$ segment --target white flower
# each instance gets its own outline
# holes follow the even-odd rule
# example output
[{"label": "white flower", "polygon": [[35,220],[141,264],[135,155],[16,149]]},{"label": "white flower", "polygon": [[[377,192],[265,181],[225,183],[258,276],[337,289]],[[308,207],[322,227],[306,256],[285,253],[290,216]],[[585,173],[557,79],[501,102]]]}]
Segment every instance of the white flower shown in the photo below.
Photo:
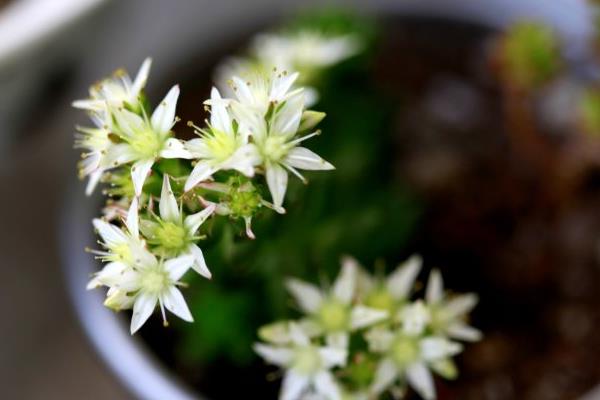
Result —
[{"label": "white flower", "polygon": [[184,143],[192,158],[199,159],[185,184],[185,191],[189,191],[198,183],[207,179],[213,174],[220,170],[234,169],[249,177],[254,176],[254,167],[260,160],[257,149],[252,143],[248,143],[248,136],[239,133],[229,112],[228,100],[222,99],[218,90],[213,88],[211,94],[211,99],[206,102],[212,108],[209,129],[196,131],[202,136]]},{"label": "white flower", "polygon": [[291,330],[292,341],[289,346],[272,346],[259,343],[254,346],[255,351],[267,361],[286,370],[279,396],[280,400],[296,400],[301,398],[308,390],[316,394],[330,400],[342,400],[339,386],[330,370],[333,367],[345,365],[348,350],[334,347],[320,347],[313,345],[300,328],[292,325]]},{"label": "white flower", "polygon": [[138,219],[138,203],[135,198],[131,204],[125,221],[126,231],[101,219],[93,219],[93,225],[102,239],[101,244],[105,249],[101,251],[97,250],[89,250],[98,256],[99,258],[108,263],[100,272],[96,274],[88,284],[88,289],[92,289],[103,285],[112,286],[111,278],[114,277],[114,272],[127,270],[135,265],[149,261],[143,259],[148,256],[146,251],[144,251],[145,243],[139,238]]},{"label": "white flower", "polygon": [[350,331],[364,328],[382,321],[388,317],[388,311],[376,310],[359,304],[352,306],[356,284],[357,264],[355,260],[348,257],[343,260],[341,271],[330,291],[325,292],[315,286],[297,279],[290,279],[285,283],[301,310],[308,314],[309,319],[313,326],[313,335],[325,334],[328,344],[345,348],[348,344]]},{"label": "white flower", "polygon": [[478,301],[477,295],[472,293],[456,295],[448,298],[444,293],[443,282],[441,274],[438,270],[433,270],[430,275],[426,290],[426,301],[431,313],[431,325],[435,332],[442,334],[454,339],[466,341],[477,341],[481,339],[482,335],[480,331],[468,325],[466,321],[467,315],[476,305]]},{"label": "white flower", "polygon": [[374,352],[383,353],[383,357],[378,364],[373,382],[370,389],[371,395],[378,396],[393,385],[399,379],[404,380],[418,392],[420,396],[427,400],[436,399],[433,377],[429,369],[462,351],[462,346],[443,337],[432,336],[424,337],[403,332],[395,332],[382,328],[374,328],[365,335],[369,345],[370,350]]},{"label": "white flower", "polygon": [[400,265],[384,280],[372,276],[365,270],[361,268],[358,279],[358,291],[361,298],[368,306],[378,309],[387,310],[390,314],[394,313],[407,301],[414,286],[415,280],[422,267],[422,260],[420,256],[414,255]]},{"label": "white flower", "polygon": [[182,255],[192,255],[194,260],[192,268],[201,275],[210,279],[211,274],[206,264],[202,251],[195,242],[199,239],[197,232],[206,219],[212,215],[215,210],[215,205],[210,205],[201,211],[184,217],[170,186],[169,176],[165,174],[163,178],[163,183],[159,207],[160,218],[155,221],[142,221],[141,227],[150,244],[158,246],[154,251],[166,257],[174,257]]},{"label": "white flower", "polygon": [[351,35],[327,36],[321,32],[304,30],[287,35],[277,34],[262,34],[255,37],[252,47],[253,52],[260,61],[266,65],[271,65],[281,69],[295,70],[303,72],[307,69],[322,68],[331,66],[355,54],[359,50],[360,46],[358,39]]},{"label": "white flower", "polygon": [[282,206],[288,182],[288,170],[305,182],[304,178],[296,169],[311,170],[330,170],[334,169],[333,165],[326,161],[316,154],[308,149],[298,145],[303,141],[320,133],[317,131],[303,137],[296,137],[304,112],[304,97],[301,90],[272,108],[272,114],[267,122],[262,114],[258,113],[250,107],[238,102],[232,102],[232,109],[241,129],[247,129],[258,149],[262,166],[265,172],[268,186],[271,193],[274,205],[278,207]]},{"label": "white flower", "polygon": [[146,84],[150,69],[152,60],[147,57],[140,68],[134,81],[132,81],[128,74],[123,70],[116,71],[113,76],[102,81],[94,85],[90,88],[90,99],[73,101],[73,106],[77,108],[86,110],[104,117],[105,124],[109,123],[110,116],[106,109],[123,107],[127,105],[133,108],[136,112],[140,110],[141,106],[139,102],[140,98],[140,94]]},{"label": "white flower", "polygon": [[184,149],[183,143],[176,139],[170,138],[172,126],[176,123],[175,113],[176,105],[179,94],[179,86],[174,86],[153,113],[150,119],[144,114],[142,117],[123,108],[115,110],[116,128],[114,132],[119,138],[120,142],[111,146],[107,151],[105,168],[111,168],[133,162],[131,169],[131,174],[136,196],[140,196],[146,178],[157,158],[190,158],[189,152]]}]

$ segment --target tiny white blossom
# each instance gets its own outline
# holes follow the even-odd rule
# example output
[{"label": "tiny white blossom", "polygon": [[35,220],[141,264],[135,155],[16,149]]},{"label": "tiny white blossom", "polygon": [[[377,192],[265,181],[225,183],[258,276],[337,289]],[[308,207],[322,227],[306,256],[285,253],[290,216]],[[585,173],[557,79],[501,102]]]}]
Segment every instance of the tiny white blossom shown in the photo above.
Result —
[{"label": "tiny white blossom", "polygon": [[349,341],[349,332],[370,326],[386,319],[389,315],[387,311],[370,308],[360,304],[352,305],[355,292],[357,268],[357,264],[354,259],[347,257],[343,261],[341,271],[330,290],[324,292],[318,287],[297,279],[287,279],[286,286],[294,298],[301,310],[307,314],[312,326],[313,335],[325,334],[328,344],[345,348]]},{"label": "tiny white blossom", "polygon": [[431,314],[431,323],[432,327],[437,333],[446,335],[451,338],[466,341],[477,341],[481,339],[482,333],[477,329],[468,325],[466,321],[468,313],[475,307],[478,301],[477,295],[473,293],[455,295],[451,297],[447,297],[444,292],[443,282],[441,274],[438,270],[433,270],[430,275],[426,290],[426,294],[425,298]]},{"label": "tiny white blossom", "polygon": [[347,350],[335,347],[321,347],[314,345],[300,328],[292,324],[291,329],[291,342],[286,346],[272,346],[259,343],[255,344],[254,350],[268,362],[285,369],[279,400],[298,400],[309,391],[330,400],[342,400],[339,384],[336,381],[330,369],[337,366],[344,366],[347,358]]},{"label": "tiny white blossom", "polygon": [[305,178],[297,170],[331,170],[335,167],[307,148],[298,145],[305,140],[320,133],[317,131],[302,137],[297,136],[304,112],[304,96],[301,90],[273,108],[269,121],[266,121],[263,114],[258,113],[252,108],[241,102],[232,102],[232,109],[241,129],[247,129],[257,147],[260,158],[260,163],[265,172],[267,183],[275,206],[280,207],[282,206],[288,182],[288,170],[305,182]]},{"label": "tiny white blossom", "polygon": [[140,196],[146,178],[157,158],[190,158],[189,152],[184,149],[183,143],[176,139],[171,137],[171,129],[176,121],[175,113],[176,105],[179,94],[179,87],[173,86],[149,119],[146,115],[140,116],[123,108],[114,111],[117,128],[114,133],[119,137],[120,142],[112,145],[107,151],[105,168],[113,168],[125,164],[132,163],[131,174],[136,196]]},{"label": "tiny white blossom", "polygon": [[91,118],[96,127],[77,127],[78,132],[75,141],[75,148],[84,150],[81,161],[79,163],[79,170],[80,178],[89,177],[88,183],[86,187],[86,194],[91,195],[101,178],[105,170],[104,161],[106,154],[112,143],[109,136],[111,132],[97,115],[92,115]]},{"label": "tiny white blossom", "polygon": [[211,175],[220,170],[234,169],[249,177],[254,176],[254,167],[260,160],[256,146],[248,141],[248,136],[240,134],[235,125],[229,109],[229,100],[222,98],[217,88],[212,88],[211,99],[206,102],[211,107],[211,115],[209,128],[196,131],[202,136],[184,143],[192,158],[199,159],[185,184],[185,191],[188,191],[200,182],[208,179]]},{"label": "tiny white blossom", "polygon": [[170,186],[169,176],[165,174],[163,178],[163,183],[159,205],[159,218],[154,221],[146,220],[142,221],[141,227],[150,244],[158,246],[156,252],[166,257],[174,257],[184,255],[192,255],[194,259],[192,268],[201,275],[210,279],[211,274],[207,266],[201,249],[195,242],[199,239],[196,235],[199,228],[215,210],[215,205],[209,205],[201,211],[184,217]]},{"label": "tiny white blossom", "polygon": [[405,381],[418,392],[420,396],[427,400],[431,400],[436,398],[434,381],[430,369],[441,361],[446,360],[462,351],[462,346],[443,337],[435,336],[425,336],[401,331],[393,332],[386,328],[377,327],[372,329],[365,335],[371,351],[383,354],[383,358],[379,361],[370,391],[373,396],[378,396],[393,385],[399,379]]},{"label": "tiny white blossom", "polygon": [[138,72],[136,78],[132,81],[128,74],[122,69],[114,73],[112,77],[105,79],[91,87],[89,91],[90,97],[84,100],[78,100],[73,102],[73,106],[104,117],[104,122],[108,124],[110,115],[108,115],[107,110],[113,108],[118,108],[128,105],[138,112],[141,108],[140,102],[140,94],[146,84],[152,61],[150,58],[146,58],[143,63]]}]

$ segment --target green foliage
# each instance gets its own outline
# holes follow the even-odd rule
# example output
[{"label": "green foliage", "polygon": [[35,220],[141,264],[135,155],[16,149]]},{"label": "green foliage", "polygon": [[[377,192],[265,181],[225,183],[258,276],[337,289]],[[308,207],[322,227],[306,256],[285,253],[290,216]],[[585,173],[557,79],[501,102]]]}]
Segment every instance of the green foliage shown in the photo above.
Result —
[{"label": "green foliage", "polygon": [[504,38],[502,51],[505,71],[509,79],[517,86],[526,89],[532,89],[546,83],[556,75],[562,65],[558,40],[551,27],[540,23],[528,22],[520,22],[511,27]]}]

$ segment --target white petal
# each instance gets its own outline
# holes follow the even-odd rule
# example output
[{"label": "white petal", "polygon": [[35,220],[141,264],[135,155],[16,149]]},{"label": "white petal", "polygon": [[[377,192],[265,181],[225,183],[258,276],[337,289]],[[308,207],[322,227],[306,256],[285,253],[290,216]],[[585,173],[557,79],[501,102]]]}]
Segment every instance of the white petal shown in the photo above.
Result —
[{"label": "white petal", "polygon": [[395,270],[388,278],[386,283],[388,290],[393,297],[398,300],[407,298],[414,284],[415,279],[420,271],[422,262],[421,257],[417,256],[412,256]]},{"label": "white petal", "polygon": [[94,219],[93,222],[94,227],[98,232],[105,244],[110,247],[121,244],[126,243],[128,239],[125,233],[120,229],[116,226],[105,221],[101,219]]},{"label": "white petal", "polygon": [[134,198],[131,203],[130,207],[128,211],[125,223],[129,232],[130,236],[137,239],[139,236],[139,226],[138,207],[138,203],[137,198]]},{"label": "white petal", "polygon": [[121,144],[111,145],[108,149],[106,155],[101,164],[105,168],[113,168],[133,161],[139,158],[137,155],[128,144],[120,143]]},{"label": "white petal", "polygon": [[190,190],[199,183],[209,178],[216,170],[211,164],[205,161],[198,161],[189,177],[188,178],[185,184],[184,189],[186,192]]},{"label": "white petal", "polygon": [[426,290],[426,300],[428,304],[437,304],[442,300],[443,296],[443,282],[441,274],[439,270],[433,269],[430,274]]},{"label": "white petal", "polygon": [[120,129],[121,133],[131,138],[135,137],[139,132],[146,129],[146,125],[143,119],[138,115],[125,109],[117,109],[112,113],[115,115],[117,123]]},{"label": "white petal", "polygon": [[202,224],[215,212],[216,206],[214,203],[209,205],[201,211],[197,213],[187,216],[184,222],[185,226],[187,230],[190,234],[194,235]]},{"label": "white petal", "polygon": [[463,348],[461,344],[454,342],[442,337],[426,337],[419,342],[421,355],[425,361],[432,361],[453,356],[461,352]]},{"label": "white petal", "polygon": [[104,169],[98,169],[93,172],[89,174],[88,182],[86,186],[85,193],[88,196],[90,196],[99,182],[102,177],[104,173]]},{"label": "white petal", "polygon": [[316,389],[318,393],[322,394],[326,399],[331,400],[341,400],[341,394],[340,389],[332,374],[328,371],[320,371],[314,378],[314,384]]},{"label": "white petal", "polygon": [[213,87],[211,91],[211,100],[210,104],[211,108],[211,115],[210,122],[212,127],[224,133],[231,134],[233,133],[232,123],[231,118],[227,110],[226,106],[227,102],[222,99],[220,94],[217,88]]},{"label": "white petal", "polygon": [[194,261],[194,255],[187,254],[176,258],[167,260],[164,265],[165,270],[169,273],[169,276],[172,281],[178,281],[187,271],[193,265]]},{"label": "white petal", "polygon": [[350,257],[345,257],[342,261],[342,266],[341,271],[333,285],[332,292],[335,298],[336,298],[346,305],[350,304],[354,296],[356,284],[358,264],[357,264],[356,260]]},{"label": "white petal", "polygon": [[109,286],[113,286],[119,279],[124,272],[125,271],[130,268],[130,267],[123,263],[119,262],[112,262],[105,265],[94,277],[88,284],[86,288],[89,290],[96,288],[103,285]]},{"label": "white petal", "polygon": [[160,153],[160,157],[170,159],[175,159],[179,158],[184,159],[189,159],[193,158],[192,154],[186,149],[182,141],[174,138],[169,138],[165,143]]},{"label": "white petal", "polygon": [[72,106],[79,109],[98,112],[103,110],[105,106],[105,102],[102,100],[98,100],[86,99],[84,100],[77,100],[72,102]]},{"label": "white petal", "polygon": [[385,391],[388,387],[394,383],[398,376],[398,370],[394,362],[390,359],[386,358],[379,362],[370,390],[374,394],[378,395]]},{"label": "white petal", "polygon": [[148,160],[141,160],[133,164],[131,171],[131,175],[136,196],[140,196],[143,190],[144,183],[154,163],[154,160],[150,159]]},{"label": "white petal", "polygon": [[300,396],[304,390],[309,386],[310,380],[309,376],[299,375],[292,371],[287,371],[285,375],[283,380],[279,398],[281,400],[299,400]]},{"label": "white petal", "polygon": [[296,72],[292,74],[282,74],[274,79],[273,82],[270,94],[269,95],[270,99],[276,101],[280,101],[284,99],[287,93],[300,74]]},{"label": "white petal", "polygon": [[164,135],[170,131],[174,123],[176,107],[180,91],[178,85],[174,85],[170,90],[155,110],[151,118],[152,127],[159,133]]},{"label": "white petal", "polygon": [[456,322],[448,327],[446,330],[447,335],[452,338],[469,342],[473,342],[481,340],[482,336],[481,331],[466,324],[462,322]]},{"label": "white petal", "polygon": [[134,82],[133,82],[131,90],[133,95],[138,96],[140,92],[145,86],[147,81],[151,66],[152,62],[152,58],[146,58],[142,64],[137,74]]},{"label": "white petal", "polygon": [[301,327],[301,326],[294,322],[290,322],[289,328],[290,334],[290,340],[295,344],[299,346],[308,346],[310,343],[310,339],[306,333]]},{"label": "white petal", "polygon": [[282,107],[275,116],[271,131],[277,135],[282,135],[290,137],[294,135],[298,130],[304,108],[304,97],[303,93],[298,93],[298,94],[286,100]]},{"label": "white petal", "polygon": [[177,224],[181,222],[181,217],[178,204],[176,199],[172,191],[169,179],[169,177],[166,173],[163,177],[163,183],[161,192],[161,196],[159,204],[159,210],[160,216],[162,220],[172,222]]},{"label": "white petal", "polygon": [[427,367],[421,363],[416,363],[409,366],[406,371],[406,377],[408,382],[418,393],[422,397],[426,400],[433,400],[436,396],[433,378]]},{"label": "white petal", "polygon": [[189,248],[190,253],[194,256],[194,262],[191,268],[202,276],[208,279],[212,279],[212,275],[205,261],[202,250],[196,245],[192,244]]},{"label": "white petal", "polygon": [[286,280],[286,287],[294,298],[299,307],[306,313],[313,313],[317,311],[323,302],[323,297],[320,290],[315,286],[294,278]]},{"label": "white petal", "polygon": [[293,350],[287,348],[283,348],[271,346],[260,343],[256,343],[253,347],[254,351],[262,357],[266,362],[282,367],[288,367],[293,360],[294,354]]},{"label": "white petal", "polygon": [[130,327],[130,331],[132,335],[145,323],[152,313],[156,305],[158,299],[156,295],[153,295],[145,293],[142,293],[137,296],[133,308],[133,313]]},{"label": "white petal", "polygon": [[335,167],[310,150],[306,148],[302,147],[296,147],[290,150],[286,158],[286,162],[293,167],[305,170],[331,170],[335,169]]},{"label": "white petal", "polygon": [[282,206],[285,194],[287,188],[288,176],[286,171],[283,167],[278,164],[268,164],[266,167],[266,177],[268,186],[275,206],[280,207]]},{"label": "white petal", "polygon": [[349,334],[346,332],[336,332],[332,333],[328,333],[326,336],[326,343],[328,347],[340,349],[347,349],[349,344]]},{"label": "white petal", "polygon": [[478,295],[471,293],[465,294],[458,295],[452,298],[445,304],[444,308],[444,312],[447,313],[448,318],[454,318],[468,313],[475,307],[478,302]]},{"label": "white petal", "polygon": [[175,286],[170,286],[167,293],[162,296],[162,301],[165,307],[174,314],[180,318],[184,320],[189,322],[193,322],[193,318],[182,294]]},{"label": "white petal", "polygon": [[244,80],[239,77],[235,76],[231,79],[236,90],[235,91],[236,96],[241,103],[248,104],[252,104],[254,101],[254,97],[252,91]]},{"label": "white petal", "polygon": [[[348,352],[346,348],[347,346],[347,342],[345,347],[321,347],[318,351],[322,359],[324,367],[328,369],[337,366],[345,366],[347,361]],[[347,333],[345,337],[348,337]]]},{"label": "white petal", "polygon": [[370,308],[362,305],[358,305],[352,308],[351,315],[351,330],[360,329],[380,322],[386,319],[389,315],[387,311]]},{"label": "white petal", "polygon": [[253,177],[255,170],[253,168],[261,162],[261,158],[257,148],[254,144],[250,143],[238,148],[225,162],[221,164],[221,169],[234,169],[249,177]]},{"label": "white petal", "polygon": [[251,135],[255,137],[261,137],[265,135],[267,129],[264,117],[260,112],[244,104],[235,101],[231,103],[231,110],[234,117],[237,121],[240,127],[240,132],[246,135]]}]

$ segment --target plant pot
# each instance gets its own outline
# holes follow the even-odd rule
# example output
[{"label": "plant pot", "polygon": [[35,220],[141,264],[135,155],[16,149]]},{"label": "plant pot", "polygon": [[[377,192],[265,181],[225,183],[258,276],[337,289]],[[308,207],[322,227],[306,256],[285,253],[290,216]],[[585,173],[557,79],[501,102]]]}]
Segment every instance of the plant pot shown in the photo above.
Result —
[{"label": "plant pot", "polygon": [[[198,394],[193,393],[157,361],[150,349],[135,337],[130,337],[125,321],[102,306],[102,293],[85,291],[85,286],[90,275],[97,270],[97,263],[81,249],[94,242],[90,220],[98,214],[97,202],[85,200],[81,185],[73,185],[66,198],[61,235],[63,256],[68,285],[77,313],[88,336],[99,353],[121,381],[135,396],[145,399],[188,399],[201,398]],[[517,1],[489,0],[485,2],[475,2],[470,0],[454,1],[451,5],[445,0],[406,0],[402,2],[382,1],[370,4],[369,11],[377,14],[423,18],[439,18],[461,22],[469,22],[491,29],[497,29],[521,18],[540,20],[554,26],[566,43],[570,57],[581,60],[587,57],[585,45],[591,29],[591,21],[582,1],[554,1],[550,4],[543,0]],[[214,26],[226,26],[234,21],[234,15],[221,15],[210,20]],[[175,66],[185,56],[175,56],[172,62]],[[177,10],[182,13],[194,11],[192,6],[187,10]],[[268,4],[261,4],[256,11],[263,7],[267,8]]]}]

